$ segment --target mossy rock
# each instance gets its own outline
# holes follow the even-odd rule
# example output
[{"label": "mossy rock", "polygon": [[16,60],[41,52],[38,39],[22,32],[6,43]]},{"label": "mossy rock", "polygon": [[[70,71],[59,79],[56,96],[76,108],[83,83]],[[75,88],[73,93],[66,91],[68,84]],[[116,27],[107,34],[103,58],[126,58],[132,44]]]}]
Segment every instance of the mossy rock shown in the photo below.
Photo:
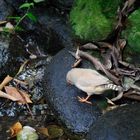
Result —
[{"label": "mossy rock", "polygon": [[132,54],[136,53],[140,53],[140,9],[139,9],[135,11],[128,17],[128,19],[126,31],[125,29],[122,33],[122,37],[123,37],[128,41],[128,45],[126,49],[128,51],[132,53]]},{"label": "mossy rock", "polygon": [[107,38],[107,37],[112,31],[114,27],[116,16],[116,12],[118,7],[120,3],[120,0],[106,0],[108,1],[100,0],[85,0],[87,1],[81,0],[75,0],[75,3],[70,13],[70,20],[72,24],[73,30],[74,28],[75,35],[79,36],[81,39],[88,40],[96,41],[99,40],[103,40]]},{"label": "mossy rock", "polygon": [[112,19],[112,21],[116,19],[117,10],[120,5],[121,5],[123,1],[121,0],[105,0],[107,1],[103,0],[98,0],[100,3],[102,12],[106,18],[110,20],[111,21]]}]

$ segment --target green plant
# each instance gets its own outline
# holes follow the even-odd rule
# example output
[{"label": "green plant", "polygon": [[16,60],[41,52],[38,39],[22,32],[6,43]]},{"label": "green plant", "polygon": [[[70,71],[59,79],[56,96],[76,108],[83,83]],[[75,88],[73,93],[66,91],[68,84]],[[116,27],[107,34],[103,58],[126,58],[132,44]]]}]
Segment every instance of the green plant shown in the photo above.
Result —
[{"label": "green plant", "polygon": [[[11,16],[7,18],[12,19],[14,19],[16,23],[14,27],[14,31],[18,31],[21,30],[19,31],[24,30],[19,26],[22,21],[26,18],[29,18],[31,21],[36,22],[37,22],[37,18],[31,11],[30,13],[31,8],[35,7],[34,6],[34,3],[39,3],[45,1],[43,0],[33,0],[33,2],[29,3],[30,2],[26,2],[21,5],[20,5],[19,9],[24,9],[25,10],[25,14],[22,16]],[[7,32],[9,30],[5,29],[3,29]]]}]

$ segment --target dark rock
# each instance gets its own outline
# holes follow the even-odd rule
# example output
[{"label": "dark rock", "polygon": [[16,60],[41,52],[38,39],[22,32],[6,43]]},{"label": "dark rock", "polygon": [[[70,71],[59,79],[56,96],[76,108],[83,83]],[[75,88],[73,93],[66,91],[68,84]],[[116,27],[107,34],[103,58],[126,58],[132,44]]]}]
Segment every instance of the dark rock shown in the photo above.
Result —
[{"label": "dark rock", "polygon": [[[74,58],[68,53],[68,49],[66,48],[65,48],[55,56],[54,57],[50,64],[46,68],[46,70],[43,81],[43,85],[44,93],[46,97],[46,99],[50,104],[50,105],[58,117],[66,127],[75,133],[84,133],[88,132],[90,126],[95,123],[96,120],[100,114],[100,112],[97,106],[95,105],[84,104],[79,102],[77,98],[77,96],[82,96],[83,94],[82,92],[73,86],[71,86],[67,85],[66,80],[66,76],[67,72],[71,69],[71,66],[74,61]],[[90,67],[89,65],[86,67]]]},{"label": "dark rock", "polygon": [[67,23],[66,19],[62,17],[54,11],[50,8],[51,9],[45,10],[46,11],[40,9],[38,14],[37,13],[38,19],[38,21],[41,26],[43,31],[49,32],[49,34],[50,38],[48,43],[49,47],[49,52],[52,53],[57,52],[61,49],[65,47],[72,47],[73,45],[73,40],[71,34],[71,30],[68,24]]},{"label": "dark rock", "polygon": [[[31,95],[31,99],[34,104],[30,107],[32,113],[36,116],[45,115],[49,113],[48,109],[48,105],[41,102],[39,101],[42,100],[44,98],[43,91],[41,83],[42,79],[44,75],[44,70],[46,66],[50,61],[51,58],[49,57],[47,58],[45,58],[30,60],[27,65],[26,64],[23,70],[17,75],[16,76],[14,75],[16,79],[17,79],[28,82],[28,86],[26,85],[20,84],[19,88],[22,90],[26,91],[27,93]],[[9,99],[9,101],[6,105],[5,103],[5,99],[3,98],[1,98],[0,107],[0,117],[6,116],[9,117],[17,117],[17,120],[19,116],[17,115],[29,115],[29,113],[25,106],[24,105],[20,105],[15,102],[11,102]],[[10,84],[11,85],[14,87],[16,87],[17,86],[14,81],[11,81]],[[7,69],[6,73],[8,71]],[[51,113],[50,113],[51,115],[53,114]],[[11,68],[13,68],[12,66]]]},{"label": "dark rock", "polygon": [[[68,24],[67,21],[67,19],[58,13],[57,12],[54,8],[46,8],[48,9],[37,7],[31,11],[36,17],[37,17],[38,21],[37,23],[34,23],[30,20],[26,18],[22,23],[22,27],[27,31],[25,34],[21,35],[24,39],[27,35],[30,36],[34,36],[36,43],[42,45],[42,48],[45,48],[47,52],[54,55],[55,54],[63,48],[66,47],[72,47],[73,45],[73,41],[71,33],[71,29]],[[31,35],[28,35],[29,34]]]},{"label": "dark rock", "polygon": [[22,43],[17,38],[13,38],[10,42],[10,40],[1,39],[0,42],[0,72],[1,70],[0,75],[0,80],[1,80],[7,75],[9,75],[14,76],[18,71],[18,70],[24,59],[27,54],[26,54],[24,49],[23,48]]},{"label": "dark rock", "polygon": [[14,8],[15,10],[19,10],[20,5],[28,1],[26,0],[5,0],[7,4],[8,4]]},{"label": "dark rock", "polygon": [[46,30],[46,32],[42,30],[40,29],[42,28],[38,28],[37,30],[37,25],[35,29],[36,30],[27,30],[26,32],[20,33],[20,37],[25,41],[23,41],[25,45],[28,49],[30,52],[31,53],[38,56],[45,55],[49,54],[48,53],[49,45],[49,38],[50,40],[49,34]]},{"label": "dark rock", "polygon": [[98,120],[91,128],[88,134],[87,139],[88,140],[139,140],[140,136],[140,115],[140,104],[138,103],[136,104],[129,105],[121,107],[120,107],[114,110],[109,112],[104,115],[99,119]]},{"label": "dark rock", "polygon": [[6,18],[12,14],[13,10],[11,6],[10,5],[6,5],[8,4],[3,0],[0,0],[0,20],[6,20]]},{"label": "dark rock", "polygon": [[70,10],[73,4],[74,0],[49,0],[50,3],[54,6],[63,11]]}]

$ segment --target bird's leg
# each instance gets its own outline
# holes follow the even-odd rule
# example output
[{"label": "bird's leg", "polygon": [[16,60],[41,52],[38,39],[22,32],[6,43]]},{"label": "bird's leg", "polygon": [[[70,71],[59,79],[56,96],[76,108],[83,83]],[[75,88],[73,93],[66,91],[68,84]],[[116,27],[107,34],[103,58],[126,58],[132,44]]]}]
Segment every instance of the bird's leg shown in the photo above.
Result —
[{"label": "bird's leg", "polygon": [[89,99],[90,95],[89,95],[85,98],[82,97],[82,98],[78,96],[78,100],[83,103],[93,104],[91,102],[87,101]]}]

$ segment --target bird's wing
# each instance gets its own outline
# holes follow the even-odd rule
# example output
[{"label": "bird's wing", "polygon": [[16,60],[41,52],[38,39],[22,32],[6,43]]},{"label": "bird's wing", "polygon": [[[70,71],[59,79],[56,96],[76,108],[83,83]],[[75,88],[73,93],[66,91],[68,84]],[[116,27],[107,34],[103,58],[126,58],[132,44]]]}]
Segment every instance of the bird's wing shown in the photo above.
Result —
[{"label": "bird's wing", "polygon": [[96,74],[98,75],[93,74],[95,75],[89,75],[81,76],[81,77],[77,79],[76,84],[78,84],[82,86],[90,86],[95,87],[100,85],[109,84],[110,83],[109,79],[101,75]]}]

